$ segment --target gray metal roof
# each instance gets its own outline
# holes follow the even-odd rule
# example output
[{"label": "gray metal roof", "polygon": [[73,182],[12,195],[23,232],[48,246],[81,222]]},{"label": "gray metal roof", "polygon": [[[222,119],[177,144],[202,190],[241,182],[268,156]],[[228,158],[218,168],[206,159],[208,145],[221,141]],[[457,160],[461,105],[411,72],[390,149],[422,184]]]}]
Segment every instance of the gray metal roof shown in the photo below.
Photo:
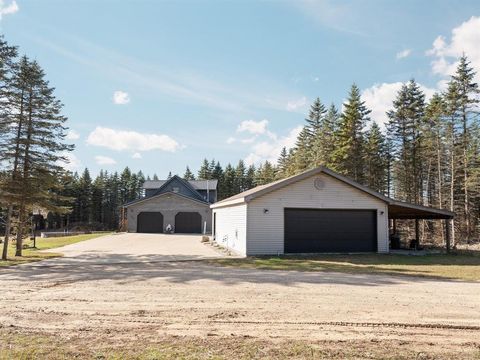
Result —
[{"label": "gray metal roof", "polygon": [[[196,190],[217,190],[218,180],[214,179],[210,180],[191,180],[187,182]],[[168,180],[146,180],[143,185],[143,189],[157,189],[161,187]]]},{"label": "gray metal roof", "polygon": [[146,180],[143,185],[143,189],[157,189],[161,187],[166,181],[167,180]]}]

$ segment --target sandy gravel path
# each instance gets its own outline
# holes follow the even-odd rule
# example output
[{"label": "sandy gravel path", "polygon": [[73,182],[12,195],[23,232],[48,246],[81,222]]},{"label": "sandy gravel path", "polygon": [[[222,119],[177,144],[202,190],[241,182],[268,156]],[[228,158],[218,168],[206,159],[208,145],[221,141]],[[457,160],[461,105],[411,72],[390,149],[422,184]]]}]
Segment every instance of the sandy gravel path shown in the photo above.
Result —
[{"label": "sandy gravel path", "polygon": [[[98,263],[66,264],[60,260],[0,270],[0,300],[3,310],[0,314],[0,326],[49,332],[115,332],[119,334],[216,336],[233,335],[273,339],[353,339],[410,338],[442,344],[477,342],[480,334],[478,330],[441,328],[442,325],[480,327],[480,282],[444,281],[412,277],[396,277],[370,274],[312,273],[223,268],[207,265],[197,261],[125,263]],[[373,326],[374,323],[405,324],[410,326]],[[415,327],[416,324],[434,324],[437,328]],[[332,322],[346,322],[355,324],[336,324]]]},{"label": "sandy gravel path", "polygon": [[139,262],[151,262],[208,259],[224,257],[225,255],[211,246],[207,246],[201,242],[202,235],[175,234],[171,235],[161,234],[121,233],[104,236],[54,249],[46,250],[49,251],[62,253],[65,257],[48,260],[37,264],[43,266],[46,264],[58,265],[65,264],[97,264]]}]

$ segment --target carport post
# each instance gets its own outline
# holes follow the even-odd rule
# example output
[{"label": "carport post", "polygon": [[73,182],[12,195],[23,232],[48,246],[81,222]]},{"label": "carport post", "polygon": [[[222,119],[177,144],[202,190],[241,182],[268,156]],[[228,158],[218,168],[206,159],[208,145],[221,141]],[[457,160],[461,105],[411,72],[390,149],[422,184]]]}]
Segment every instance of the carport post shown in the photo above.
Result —
[{"label": "carport post", "polygon": [[449,219],[445,219],[445,230],[446,248],[446,252],[449,253],[450,251],[450,224],[451,220]]},{"label": "carport post", "polygon": [[415,236],[417,243],[417,248],[420,247],[420,232],[419,219],[415,219]]}]

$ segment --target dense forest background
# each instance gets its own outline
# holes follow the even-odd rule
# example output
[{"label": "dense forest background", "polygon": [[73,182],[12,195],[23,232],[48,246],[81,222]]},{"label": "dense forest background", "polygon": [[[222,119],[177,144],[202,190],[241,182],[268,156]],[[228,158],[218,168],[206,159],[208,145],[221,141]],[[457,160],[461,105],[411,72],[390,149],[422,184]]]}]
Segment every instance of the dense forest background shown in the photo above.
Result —
[{"label": "dense forest background", "polygon": [[[221,165],[218,161],[205,159],[194,174],[187,165],[185,174],[178,174],[186,179],[219,179],[218,198],[222,199],[259,185],[287,177],[320,165],[328,167],[390,197],[418,204],[448,209],[456,213],[453,231],[457,241],[478,240],[480,231],[480,151],[479,88],[467,57],[463,56],[459,59],[457,68],[444,92],[436,94],[427,100],[419,85],[412,79],[403,85],[392,104],[385,130],[369,118],[371,110],[367,108],[356,85],[352,85],[345,103],[339,108],[335,104],[327,105],[317,98],[313,103],[294,147],[290,149],[283,149],[277,161],[247,166],[242,159],[234,164]],[[142,196],[142,183],[149,178],[141,172],[133,173],[126,167],[121,173],[102,171],[93,178],[87,168],[79,174],[66,171],[58,164],[66,159],[65,153],[74,148],[65,143],[66,118],[61,114],[62,105],[53,95],[54,89],[50,87],[39,64],[25,57],[18,58],[16,48],[10,46],[2,39],[0,43],[0,220],[0,230],[17,233],[17,241],[26,233],[33,215],[42,213],[41,226],[53,229],[118,229],[121,205]],[[440,223],[423,221],[422,236],[441,241],[443,232]],[[150,179],[158,179],[154,173]]]}]

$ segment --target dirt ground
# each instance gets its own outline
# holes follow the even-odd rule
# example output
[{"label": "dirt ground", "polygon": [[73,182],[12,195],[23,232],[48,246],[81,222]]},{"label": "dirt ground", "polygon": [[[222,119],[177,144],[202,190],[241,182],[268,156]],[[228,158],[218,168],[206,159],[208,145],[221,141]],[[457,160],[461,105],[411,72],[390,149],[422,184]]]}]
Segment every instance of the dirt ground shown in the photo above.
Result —
[{"label": "dirt ground", "polygon": [[469,349],[467,359],[480,350],[480,283],[366,274],[314,273],[225,268],[208,265],[198,261],[127,263],[86,263],[75,265],[50,260],[43,265],[24,265],[0,270],[0,305],[0,327],[22,333],[60,334],[64,336],[74,336],[82,333],[90,336],[109,334],[109,341],[116,339],[121,342],[134,336],[146,339],[160,337],[239,337],[271,342],[296,340],[307,341],[362,341],[371,342],[394,341],[433,347],[437,351],[448,349],[455,352]]}]

